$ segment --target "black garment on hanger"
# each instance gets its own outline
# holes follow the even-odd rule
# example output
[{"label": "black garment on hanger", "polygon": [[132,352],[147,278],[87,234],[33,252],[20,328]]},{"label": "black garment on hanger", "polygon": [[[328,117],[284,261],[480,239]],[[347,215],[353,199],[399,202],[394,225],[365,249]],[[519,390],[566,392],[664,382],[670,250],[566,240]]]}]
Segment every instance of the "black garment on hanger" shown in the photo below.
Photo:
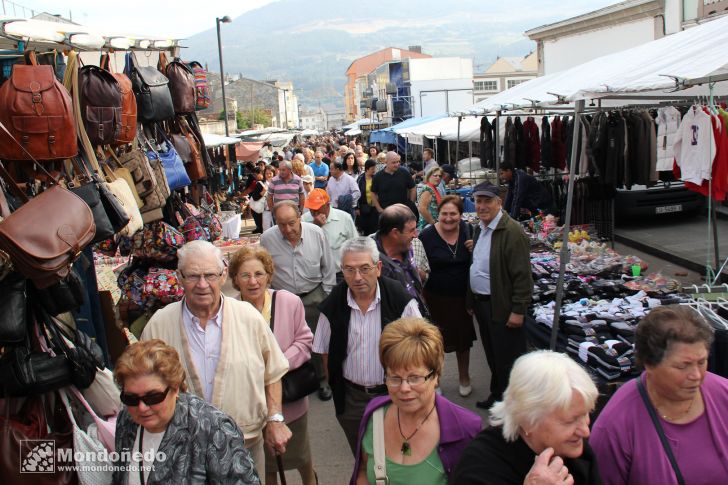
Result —
[{"label": "black garment on hanger", "polygon": [[541,124],[541,166],[546,169],[549,169],[553,167],[553,156],[551,138],[551,128],[547,116],[543,116]]},{"label": "black garment on hanger", "polygon": [[523,125],[520,116],[516,116],[513,125],[515,136],[515,164],[516,168],[525,169],[527,165],[525,152],[528,150],[525,143]]},{"label": "black garment on hanger", "polygon": [[480,136],[480,160],[481,168],[486,168],[495,169],[495,154],[494,131],[494,126],[488,120],[486,116],[481,119]]}]

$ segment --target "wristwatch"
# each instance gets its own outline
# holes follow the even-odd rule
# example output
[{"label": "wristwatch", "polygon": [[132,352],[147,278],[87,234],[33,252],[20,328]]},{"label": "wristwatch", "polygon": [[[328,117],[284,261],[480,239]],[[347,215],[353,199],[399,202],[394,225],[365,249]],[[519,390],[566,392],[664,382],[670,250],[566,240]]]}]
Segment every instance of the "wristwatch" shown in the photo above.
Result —
[{"label": "wristwatch", "polygon": [[277,422],[281,423],[285,421],[282,413],[276,413],[267,417],[267,422]]}]

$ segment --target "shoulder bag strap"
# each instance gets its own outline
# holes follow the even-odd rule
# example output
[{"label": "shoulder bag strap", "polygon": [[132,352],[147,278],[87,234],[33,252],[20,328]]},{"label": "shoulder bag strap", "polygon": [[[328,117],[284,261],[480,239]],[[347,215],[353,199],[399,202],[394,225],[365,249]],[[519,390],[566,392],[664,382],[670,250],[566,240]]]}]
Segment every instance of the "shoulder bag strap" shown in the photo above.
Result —
[{"label": "shoulder bag strap", "polygon": [[382,406],[375,410],[372,417],[373,421],[373,451],[374,465],[375,485],[388,485],[389,481],[386,472],[386,457],[385,450],[384,427],[384,420],[385,408]]},{"label": "shoulder bag strap", "polygon": [[646,407],[670,463],[675,473],[677,480],[680,485],[685,485],[685,482],[678,465],[670,445],[665,435],[654,407],[650,401],[645,388],[642,382],[641,377],[637,377],[637,386],[643,401]]},{"label": "shoulder bag strap", "polygon": [[275,308],[276,296],[277,291],[274,290],[272,294],[271,304],[271,308],[270,327],[272,333],[274,329]]}]

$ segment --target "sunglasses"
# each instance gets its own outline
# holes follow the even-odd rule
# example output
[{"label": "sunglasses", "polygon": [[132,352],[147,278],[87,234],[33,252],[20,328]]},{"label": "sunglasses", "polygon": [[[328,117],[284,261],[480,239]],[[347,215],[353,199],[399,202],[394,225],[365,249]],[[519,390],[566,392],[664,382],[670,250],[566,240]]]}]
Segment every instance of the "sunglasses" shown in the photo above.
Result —
[{"label": "sunglasses", "polygon": [[154,392],[139,396],[135,394],[128,393],[121,391],[120,398],[121,402],[127,406],[134,407],[138,406],[140,402],[144,402],[145,405],[150,406],[159,404],[166,399],[167,395],[171,388],[169,386],[162,392]]}]

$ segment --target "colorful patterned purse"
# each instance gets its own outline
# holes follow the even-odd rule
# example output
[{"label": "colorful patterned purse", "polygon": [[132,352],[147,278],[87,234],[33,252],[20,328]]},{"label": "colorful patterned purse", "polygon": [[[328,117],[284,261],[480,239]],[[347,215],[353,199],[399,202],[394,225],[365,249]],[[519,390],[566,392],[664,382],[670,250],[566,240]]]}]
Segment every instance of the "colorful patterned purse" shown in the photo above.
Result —
[{"label": "colorful patterned purse", "polygon": [[183,234],[168,224],[162,221],[156,221],[156,222],[146,225],[143,230],[136,233],[133,239],[133,248],[132,252],[133,256],[141,258],[151,259],[159,261],[173,261],[176,257],[177,249],[183,246],[186,242]]},{"label": "colorful patterned purse", "polygon": [[164,304],[175,302],[181,300],[184,293],[177,277],[177,272],[173,270],[153,267],[144,278],[144,292],[156,300]]}]

